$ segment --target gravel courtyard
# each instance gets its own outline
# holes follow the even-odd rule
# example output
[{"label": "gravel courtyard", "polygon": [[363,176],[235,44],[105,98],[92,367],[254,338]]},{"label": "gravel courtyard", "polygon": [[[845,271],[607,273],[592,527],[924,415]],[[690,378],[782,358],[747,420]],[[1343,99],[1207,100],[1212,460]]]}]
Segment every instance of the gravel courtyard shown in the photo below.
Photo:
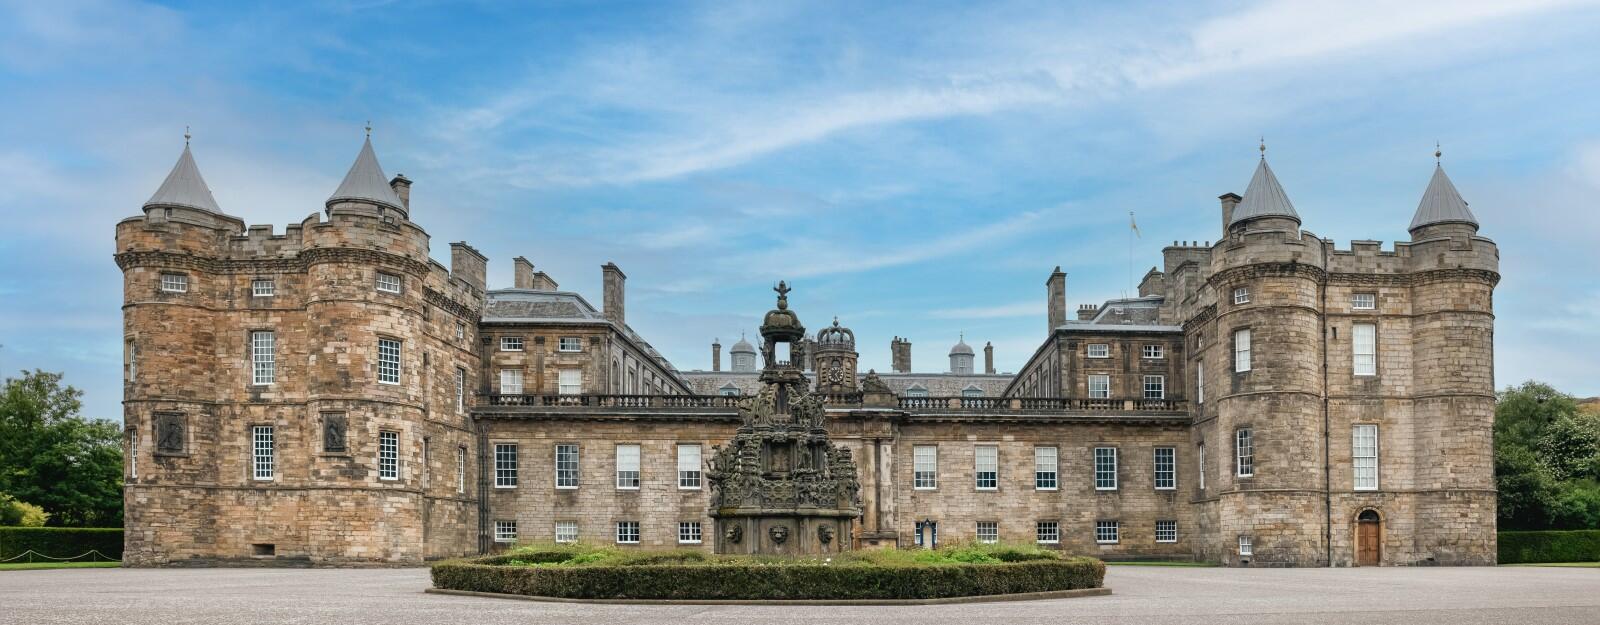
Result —
[{"label": "gravel courtyard", "polygon": [[921,607],[648,606],[561,604],[423,594],[429,582],[426,570],[284,570],[256,569],[160,570],[92,569],[0,572],[0,623],[114,623],[127,625],[193,623],[351,623],[438,625],[456,623],[701,623],[746,624],[1015,623],[1175,624],[1182,623],[1346,623],[1551,624],[1600,623],[1600,569],[1526,568],[1423,568],[1258,570],[1113,566],[1107,576],[1112,596],[1062,600]]}]

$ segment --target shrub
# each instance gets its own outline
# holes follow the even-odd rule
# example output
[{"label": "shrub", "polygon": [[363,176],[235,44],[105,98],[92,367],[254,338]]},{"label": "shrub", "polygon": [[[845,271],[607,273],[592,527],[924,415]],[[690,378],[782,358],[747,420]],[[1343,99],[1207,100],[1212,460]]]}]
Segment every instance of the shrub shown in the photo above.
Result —
[{"label": "shrub", "polygon": [[1502,564],[1533,563],[1582,562],[1600,561],[1600,530],[1564,530],[1560,531],[1506,531],[1498,533],[1498,561]]},{"label": "shrub", "polygon": [[44,555],[59,558],[75,557],[95,549],[109,558],[120,559],[123,548],[123,530],[119,528],[69,528],[47,527],[0,527],[0,559],[8,559],[31,550]]},{"label": "shrub", "polygon": [[18,500],[5,493],[0,493],[0,526],[43,527],[50,516],[42,507]]}]

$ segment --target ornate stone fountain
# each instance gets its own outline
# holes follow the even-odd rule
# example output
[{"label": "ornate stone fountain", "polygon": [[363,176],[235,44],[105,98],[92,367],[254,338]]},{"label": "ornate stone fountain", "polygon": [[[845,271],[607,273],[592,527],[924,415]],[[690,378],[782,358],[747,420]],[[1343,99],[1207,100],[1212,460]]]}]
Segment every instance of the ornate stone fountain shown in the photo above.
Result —
[{"label": "ornate stone fountain", "polygon": [[[822,400],[808,392],[808,382],[802,370],[805,329],[787,303],[788,286],[780,281],[776,308],[766,314],[760,331],[764,339],[765,367],[761,375],[762,390],[738,404],[742,425],[728,444],[714,447],[706,474],[711,486],[711,515],[715,524],[715,549],[716,553],[812,555],[850,550],[854,521],[860,514],[858,471],[849,449],[836,446],[828,438]],[[785,360],[779,352],[780,344],[789,351]]]}]

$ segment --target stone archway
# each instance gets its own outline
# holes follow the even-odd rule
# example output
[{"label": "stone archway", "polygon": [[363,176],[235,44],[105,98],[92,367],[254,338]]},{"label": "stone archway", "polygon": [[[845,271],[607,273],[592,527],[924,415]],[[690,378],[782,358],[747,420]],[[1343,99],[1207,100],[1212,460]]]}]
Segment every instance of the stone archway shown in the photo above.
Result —
[{"label": "stone archway", "polygon": [[1354,546],[1355,554],[1355,566],[1380,566],[1382,559],[1382,519],[1377,510],[1368,508],[1361,511],[1356,517]]}]

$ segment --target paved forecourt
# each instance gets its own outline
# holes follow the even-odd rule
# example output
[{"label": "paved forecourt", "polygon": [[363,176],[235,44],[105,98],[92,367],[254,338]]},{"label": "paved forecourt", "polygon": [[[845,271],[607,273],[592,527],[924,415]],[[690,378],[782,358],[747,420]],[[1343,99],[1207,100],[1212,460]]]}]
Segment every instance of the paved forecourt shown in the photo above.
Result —
[{"label": "paved forecourt", "polygon": [[766,623],[792,625],[798,618],[808,624],[961,623],[985,622],[1070,624],[1307,623],[1404,623],[1464,625],[1503,623],[1526,625],[1600,622],[1600,569],[1515,567],[1501,568],[1236,569],[1111,566],[1106,579],[1114,595],[1059,600],[915,607],[807,607],[799,617],[792,606],[662,606],[549,603],[423,594],[430,583],[425,569],[91,569],[0,572],[0,621],[19,623],[99,623],[168,625],[182,623],[317,623],[407,625],[583,622],[587,624],[692,622],[755,625]]}]

